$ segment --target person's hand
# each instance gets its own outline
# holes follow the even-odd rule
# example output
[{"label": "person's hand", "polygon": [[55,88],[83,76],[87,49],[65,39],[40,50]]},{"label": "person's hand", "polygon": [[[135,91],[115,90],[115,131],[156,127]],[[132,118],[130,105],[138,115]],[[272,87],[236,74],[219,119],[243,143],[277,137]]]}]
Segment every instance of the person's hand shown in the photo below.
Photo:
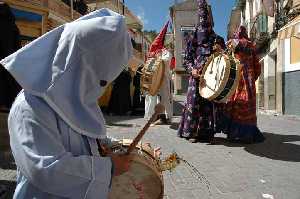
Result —
[{"label": "person's hand", "polygon": [[206,80],[204,79],[205,78],[200,76],[200,87],[202,88],[206,86]]},{"label": "person's hand", "polygon": [[111,157],[114,167],[114,169],[113,176],[117,176],[121,175],[129,170],[130,167],[131,157],[130,155],[116,154],[112,154],[114,153],[107,155]]},{"label": "person's hand", "polygon": [[192,76],[195,78],[199,77],[199,71],[196,69],[192,69]]},{"label": "person's hand", "polygon": [[230,50],[234,50],[238,44],[240,42],[236,39],[233,39],[226,42],[227,49],[228,48]]},{"label": "person's hand", "polygon": [[213,48],[216,53],[221,53],[223,50],[220,44],[215,44]]}]

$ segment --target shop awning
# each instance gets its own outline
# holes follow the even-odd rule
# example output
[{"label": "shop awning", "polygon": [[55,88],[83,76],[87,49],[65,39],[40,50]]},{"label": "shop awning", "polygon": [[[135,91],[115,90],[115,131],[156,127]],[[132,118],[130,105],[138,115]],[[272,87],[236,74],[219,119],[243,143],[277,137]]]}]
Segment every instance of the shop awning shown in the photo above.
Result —
[{"label": "shop awning", "polygon": [[298,16],[282,28],[279,30],[278,34],[278,38],[281,40],[293,37],[297,37],[300,38],[300,16]]}]

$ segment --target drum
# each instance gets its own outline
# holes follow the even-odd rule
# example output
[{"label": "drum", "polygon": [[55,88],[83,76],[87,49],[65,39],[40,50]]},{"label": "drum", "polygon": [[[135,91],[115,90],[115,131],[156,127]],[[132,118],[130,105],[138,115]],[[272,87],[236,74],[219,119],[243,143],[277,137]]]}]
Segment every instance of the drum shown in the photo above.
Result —
[{"label": "drum", "polygon": [[[111,191],[109,195],[109,199],[162,199],[164,190],[163,183],[163,179],[162,172],[160,168],[159,159],[154,156],[154,149],[150,145],[144,144],[139,144],[136,148],[131,154],[133,158],[129,171],[117,177],[113,177],[112,182],[112,186]],[[126,149],[131,144],[132,140],[126,139],[122,139],[119,145],[112,147],[113,153],[125,153]]]},{"label": "drum", "polygon": [[240,77],[241,66],[238,60],[236,60],[233,56],[225,54],[215,54],[208,58],[207,64],[203,68],[200,78],[199,92],[202,97],[214,102],[224,103],[231,97],[238,85]]},{"label": "drum", "polygon": [[152,95],[153,96],[157,94],[162,84],[165,70],[165,65],[163,61],[160,57],[161,56],[158,56],[154,58],[149,58],[146,63],[143,69],[142,68],[141,84],[141,88],[143,93]]}]

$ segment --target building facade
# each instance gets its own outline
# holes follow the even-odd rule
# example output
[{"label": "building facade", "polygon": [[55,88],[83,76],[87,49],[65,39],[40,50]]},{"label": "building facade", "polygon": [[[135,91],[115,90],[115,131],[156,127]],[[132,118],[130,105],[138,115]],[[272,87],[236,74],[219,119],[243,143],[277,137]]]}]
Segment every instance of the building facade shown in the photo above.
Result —
[{"label": "building facade", "polygon": [[299,82],[300,78],[297,73],[285,74],[291,70],[300,70],[296,68],[300,62],[299,58],[300,54],[295,51],[299,38],[295,37],[291,37],[283,40],[278,37],[282,27],[289,23],[293,18],[299,14],[297,8],[299,4],[299,0],[290,1],[286,0],[264,0],[236,0],[236,6],[232,9],[231,18],[228,27],[228,38],[232,37],[234,32],[239,25],[244,25],[247,29],[251,40],[255,42],[257,47],[257,51],[259,55],[262,68],[262,72],[257,83],[257,91],[258,107],[267,111],[282,114],[300,115],[300,109],[295,111],[295,103],[300,104],[299,91],[295,91],[295,87],[300,86]]},{"label": "building facade", "polygon": [[185,38],[191,35],[194,31],[197,24],[197,4],[196,0],[187,0],[182,2],[174,4],[170,9],[170,15],[172,20],[173,28],[173,38],[174,54],[176,61],[176,65],[174,70],[175,74],[174,81],[174,90],[175,94],[186,93],[188,85],[188,75],[185,70],[183,66],[183,60],[185,45]]},{"label": "building facade", "polygon": [[278,35],[278,52],[277,50],[278,58],[277,72],[281,78],[277,83],[277,89],[282,90],[282,94],[277,96],[280,103],[277,108],[284,114],[293,115],[300,115],[300,93],[299,89],[300,85],[300,55],[299,51],[300,47],[300,0],[294,0],[292,1],[283,1],[279,10],[280,17],[278,20],[278,26],[279,30]]},{"label": "building facade", "polygon": [[71,21],[82,16],[78,12],[62,1],[60,0],[4,0],[10,7],[16,19],[16,23],[20,31],[21,37],[22,45],[24,45],[35,39],[50,30],[58,26]]}]

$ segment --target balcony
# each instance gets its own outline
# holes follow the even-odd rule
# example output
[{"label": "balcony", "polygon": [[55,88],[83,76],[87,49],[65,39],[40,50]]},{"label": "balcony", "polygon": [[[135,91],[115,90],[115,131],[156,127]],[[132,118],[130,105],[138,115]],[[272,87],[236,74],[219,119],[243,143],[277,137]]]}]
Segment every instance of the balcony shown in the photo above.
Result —
[{"label": "balcony", "polygon": [[[86,14],[88,9],[87,3],[86,5],[83,0],[75,1],[73,0],[73,9],[75,10],[82,15]],[[70,0],[60,0],[62,1],[69,6],[71,6],[71,4]]]},{"label": "balcony", "polygon": [[262,45],[269,41],[270,37],[270,35],[268,31],[268,16],[264,14],[259,14],[256,18],[250,30],[250,37],[253,41],[257,43],[257,45]]},{"label": "balcony", "polygon": [[67,21],[71,21],[73,17],[73,19],[79,18],[82,15],[75,11],[75,9],[72,13],[71,10],[70,6],[69,6],[60,0],[48,0],[47,3],[49,10],[50,13],[54,13],[59,16],[63,18]]},{"label": "balcony", "polygon": [[244,8],[244,7],[246,4],[246,0],[236,0],[235,4],[236,8]]}]

